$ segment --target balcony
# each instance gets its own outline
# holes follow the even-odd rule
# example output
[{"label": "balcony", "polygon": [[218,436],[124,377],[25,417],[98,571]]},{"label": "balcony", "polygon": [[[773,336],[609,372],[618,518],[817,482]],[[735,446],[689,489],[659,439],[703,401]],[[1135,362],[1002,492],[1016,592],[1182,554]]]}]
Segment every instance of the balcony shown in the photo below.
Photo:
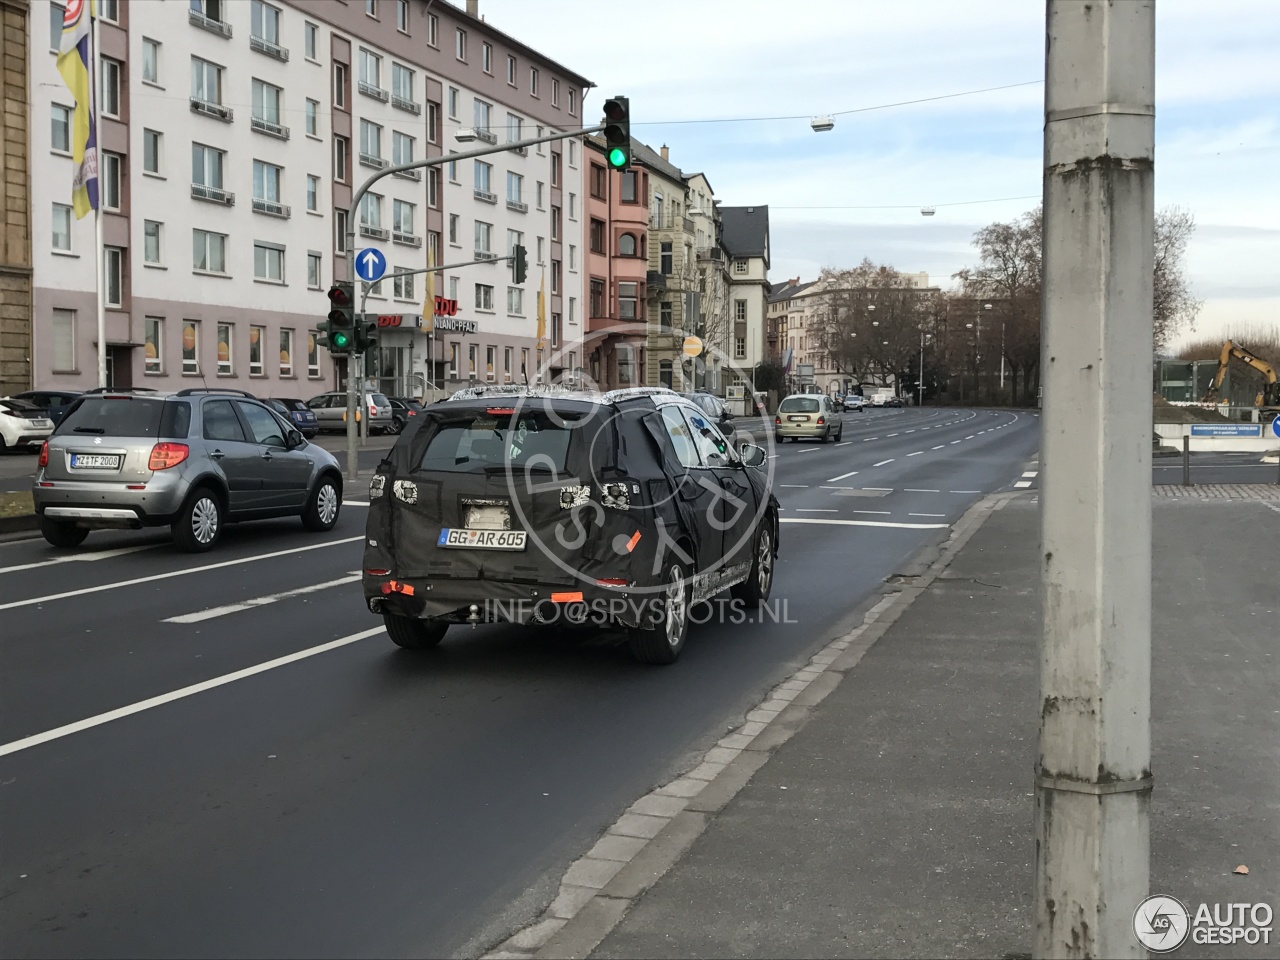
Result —
[{"label": "balcony", "polygon": [[646,277],[646,287],[648,292],[652,293],[657,290],[665,291],[667,287],[667,276],[659,271],[649,270]]},{"label": "balcony", "polygon": [[498,199],[496,194],[490,193],[477,188],[473,191],[475,199],[488,203],[496,205]]},{"label": "balcony", "polygon": [[412,114],[416,116],[421,114],[421,105],[409,99],[393,94],[390,99],[390,103],[394,107]]},{"label": "balcony", "polygon": [[415,247],[421,247],[422,243],[422,238],[409,233],[397,231],[393,231],[392,238],[395,243]]},{"label": "balcony", "polygon": [[290,140],[290,131],[288,127],[259,117],[251,117],[251,128],[256,131],[275,138],[283,140]]},{"label": "balcony", "polygon": [[191,96],[189,103],[191,111],[209,116],[227,122],[231,122],[233,118],[233,112],[232,108]]},{"label": "balcony", "polygon": [[379,156],[366,153],[362,151],[359,154],[359,161],[361,165],[377,169],[384,169],[389,165],[387,160]]},{"label": "balcony", "polygon": [[359,92],[367,96],[385,103],[389,100],[389,92],[373,84],[362,80],[358,82],[358,88]]},{"label": "balcony", "polygon": [[507,199],[506,203],[507,209],[522,213],[527,213],[528,209],[528,204],[517,200]]},{"label": "balcony", "polygon": [[476,126],[473,130],[475,138],[491,145],[496,145],[498,141],[497,136],[492,130],[486,127],[480,127]]},{"label": "balcony", "polygon": [[652,213],[649,220],[649,228],[653,230],[674,231],[692,235],[696,233],[696,227],[694,221],[686,216],[679,216],[668,212],[660,215]]},{"label": "balcony", "polygon": [[723,252],[721,248],[716,245],[711,247],[697,247],[696,256],[699,261],[708,261],[723,262]]},{"label": "balcony", "polygon": [[288,219],[291,215],[291,210],[290,206],[267,200],[254,197],[252,203],[252,208],[254,212],[283,219]]},{"label": "balcony", "polygon": [[192,8],[189,12],[189,22],[193,25],[212,33],[227,38],[232,38],[232,28],[230,24],[210,18]]},{"label": "balcony", "polygon": [[289,62],[289,51],[285,48],[273,42],[257,36],[250,36],[250,47],[254,50],[283,62]]},{"label": "balcony", "polygon": [[421,169],[411,169],[393,172],[392,176],[409,180],[420,181],[422,173]]},{"label": "balcony", "polygon": [[474,260],[497,260],[497,255],[487,250],[474,250]]},{"label": "balcony", "polygon": [[191,188],[191,198],[197,199],[230,207],[234,205],[235,197],[234,193],[218,187],[214,187],[192,183]]},{"label": "balcony", "polygon": [[389,239],[391,233],[388,229],[379,227],[364,223],[361,223],[359,227],[360,235],[374,239],[385,240]]}]

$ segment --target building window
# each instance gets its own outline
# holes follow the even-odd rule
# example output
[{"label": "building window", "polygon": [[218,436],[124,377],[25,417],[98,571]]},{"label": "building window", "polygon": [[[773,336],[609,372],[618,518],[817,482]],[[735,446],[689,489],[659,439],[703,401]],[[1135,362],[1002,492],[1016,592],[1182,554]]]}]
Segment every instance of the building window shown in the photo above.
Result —
[{"label": "building window", "polygon": [[183,322],[182,345],[182,373],[187,374],[196,374],[200,373],[198,356],[199,340],[199,322],[188,320]]},{"label": "building window", "polygon": [[398,63],[392,63],[392,95],[406,102],[414,102],[415,75],[414,71]]},{"label": "building window", "polygon": [[523,204],[523,176],[509,171],[507,177],[507,199],[509,203]]},{"label": "building window", "polygon": [[512,379],[512,366],[514,351],[512,347],[504,347],[503,366],[504,380],[509,383]]},{"label": "building window", "polygon": [[637,202],[638,189],[638,176],[636,171],[628,170],[621,173],[621,201],[629,203],[633,203]]},{"label": "building window", "polygon": [[590,221],[589,234],[589,241],[590,251],[594,253],[601,254],[605,254],[605,223],[593,217]]},{"label": "building window", "polygon": [[198,272],[220,274],[226,274],[226,264],[225,257],[227,236],[197,229],[193,233],[193,269]]},{"label": "building window", "polygon": [[537,180],[535,193],[537,209],[541,210],[545,210],[544,201],[545,184]]},{"label": "building window", "polygon": [[148,374],[163,374],[163,318],[155,317],[144,317],[144,372]]},{"label": "building window", "polygon": [[191,97],[203,103],[221,105],[221,92],[222,68],[212,63],[193,57],[192,61],[192,78]]},{"label": "building window", "polygon": [[551,156],[551,185],[553,188],[561,186],[561,154],[553,152]]},{"label": "building window", "polygon": [[307,59],[312,60],[317,60],[318,36],[318,25],[306,21],[304,29],[304,54]]},{"label": "building window", "polygon": [[488,133],[491,127],[492,109],[491,104],[476,97],[473,102],[474,106],[473,111],[474,126],[477,131]]},{"label": "building window", "polygon": [[54,152],[63,153],[70,153],[70,131],[72,108],[55,104],[52,107],[51,132],[51,147]]},{"label": "building window", "polygon": [[266,330],[265,326],[251,326],[249,337],[249,376],[264,376],[263,352]]},{"label": "building window", "polygon": [[122,203],[122,178],[123,156],[105,151],[102,155],[103,165],[102,189],[103,193],[103,208],[107,210],[120,210]]},{"label": "building window", "polygon": [[152,130],[144,129],[143,133],[144,155],[144,173],[160,174],[160,158],[162,133]]},{"label": "building window", "polygon": [[393,229],[398,234],[409,236],[414,236],[415,205],[401,200],[393,200]]},{"label": "building window", "polygon": [[673,363],[669,360],[663,360],[659,362],[659,385],[670,389],[673,385]]},{"label": "building window", "polygon": [[280,333],[279,350],[279,373],[281,377],[293,377],[293,349],[294,331],[290,329],[282,329]]},{"label": "building window", "polygon": [[281,201],[281,182],[282,168],[262,161],[253,160],[253,175],[254,199],[278,205]]},{"label": "building window", "polygon": [[491,253],[492,224],[480,221],[476,221],[474,234],[475,240],[475,252],[480,253],[487,254]]},{"label": "building window", "polygon": [[469,374],[472,379],[476,378],[477,370],[477,362],[478,346],[474,344],[469,345]]},{"label": "building window", "polygon": [[589,304],[591,318],[597,318],[605,316],[604,303],[604,280],[592,278],[590,282],[590,299]]},{"label": "building window", "polygon": [[333,105],[339,109],[346,109],[347,68],[346,64],[335,62],[333,73]]},{"label": "building window", "polygon": [[544,249],[545,239],[540,236],[537,239],[536,262],[540,265],[545,262],[544,253]]},{"label": "building window", "polygon": [[607,174],[604,167],[594,163],[590,165],[590,188],[591,196],[598,199],[606,199],[607,181]]},{"label": "building window", "polygon": [[118,0],[98,0],[97,9],[97,15],[104,21],[119,24],[119,4]]},{"label": "building window", "polygon": [[348,182],[348,163],[349,143],[346,137],[334,136],[334,179],[339,182]]},{"label": "building window", "polygon": [[382,126],[361,118],[360,125],[360,147],[361,159],[363,162],[366,158],[376,161],[375,166],[381,166],[381,137],[383,130]]},{"label": "building window", "polygon": [[348,221],[348,211],[343,209],[335,209],[334,215],[335,231],[335,253],[345,255],[347,251]]},{"label": "building window", "polygon": [[307,256],[307,265],[308,267],[307,278],[308,287],[312,289],[319,289],[322,285],[322,254],[315,252],[309,252]]},{"label": "building window", "polygon": [[392,150],[392,164],[401,165],[413,162],[414,156],[414,138],[398,131],[393,131]]},{"label": "building window", "polygon": [[570,271],[577,271],[577,262],[576,245],[571,244],[569,247],[569,267]]},{"label": "building window", "polygon": [[393,294],[395,298],[411,300],[414,298],[414,275],[401,272],[403,268],[396,268],[393,274]]},{"label": "building window", "polygon": [[438,17],[434,14],[428,14],[427,21],[427,43],[434,47],[438,47],[438,36],[439,26]]},{"label": "building window", "polygon": [[121,307],[123,303],[123,289],[125,249],[120,247],[108,246],[104,248],[104,296],[106,307]]},{"label": "building window", "polygon": [[362,48],[359,52],[359,60],[360,72],[359,79],[362,85],[380,90],[381,58],[382,57]]},{"label": "building window", "polygon": [[53,354],[54,372],[76,372],[75,329],[75,310],[53,309],[52,314]]},{"label": "building window", "polygon": [[491,43],[485,42],[482,45],[482,69],[487,74],[492,74],[492,57],[493,49]]},{"label": "building window", "polygon": [[568,163],[571,168],[577,168],[577,142],[573,140],[569,140],[567,145],[568,149]]},{"label": "building window", "polygon": [[577,106],[576,101],[577,97],[575,89],[570,88],[568,91],[568,111],[569,115],[576,116],[576,112]]},{"label": "building window", "polygon": [[448,226],[448,239],[450,244],[459,245],[458,236],[458,230],[460,219],[459,214],[450,214]]},{"label": "building window", "polygon": [[734,260],[733,265],[733,272],[736,274],[746,274],[749,266],[745,260]]},{"label": "building window", "polygon": [[156,221],[146,220],[144,224],[144,262],[150,264],[161,264],[162,236],[162,223]]},{"label": "building window", "polygon": [[459,90],[454,87],[449,87],[448,92],[448,114],[450,119],[458,119],[458,114],[460,95]]},{"label": "building window", "polygon": [[54,52],[60,52],[65,8],[57,3],[49,3],[50,50]]},{"label": "building window", "polygon": [[539,72],[537,68],[530,67],[530,94],[536,98],[539,94]]},{"label": "building window", "polygon": [[478,310],[493,311],[493,297],[494,289],[492,285],[475,284],[475,308]]},{"label": "building window", "polygon": [[409,34],[409,4],[408,0],[397,0],[397,29],[405,34]]},{"label": "building window", "polygon": [[428,194],[428,206],[434,209],[440,209],[440,171],[438,167],[432,167],[427,170]]},{"label": "building window", "polygon": [[455,54],[457,60],[466,61],[467,39],[466,31],[457,28],[455,38]]},{"label": "building window", "polygon": [[[457,162],[451,159],[447,164],[449,181],[453,183],[459,183],[457,172]],[[457,151],[451,151],[452,154]]]},{"label": "building window", "polygon": [[561,235],[562,220],[560,207],[553,205],[551,208],[551,238],[554,243],[560,241]]},{"label": "building window", "polygon": [[377,10],[377,0],[365,0],[366,15],[375,19],[378,19]]},{"label": "building window", "polygon": [[506,77],[507,83],[513,86],[517,84],[517,57],[508,54],[506,69]]},{"label": "building window", "polygon": [[256,119],[275,126],[281,126],[281,115],[282,89],[254,78],[252,86],[252,116]]},{"label": "building window", "polygon": [[635,236],[629,233],[624,233],[619,237],[618,250],[618,256],[633,257],[637,256],[637,246]]},{"label": "building window", "polygon": [[223,189],[223,181],[224,151],[199,144],[193,142],[192,149],[192,184],[218,190]]},{"label": "building window", "polygon": [[735,321],[747,321],[747,301],[744,299],[736,299],[734,302],[734,317]]},{"label": "building window", "polygon": [[[216,325],[217,350],[216,355],[216,371],[218,375],[227,376],[232,375],[234,371],[234,328],[232,324],[220,323]],[[259,330],[261,328],[251,328],[251,342],[256,342],[252,332]]]},{"label": "building window", "polygon": [[104,116],[119,118],[121,103],[121,65],[118,61],[104,57],[101,60],[101,112]]},{"label": "building window", "polygon": [[309,136],[318,137],[318,119],[319,101],[307,98],[305,106],[305,131]]},{"label": "building window", "polygon": [[671,301],[663,301],[660,305],[660,330],[668,332],[673,328],[673,309]]},{"label": "building window", "polygon": [[746,337],[735,337],[734,355],[738,360],[746,357]]},{"label": "building window", "polygon": [[507,118],[507,134],[509,142],[517,142],[523,139],[523,125],[522,118],[513,114],[508,113]]},{"label": "building window", "polygon": [[52,206],[52,250],[62,252],[71,252],[72,247],[71,242],[72,206],[55,203]]},{"label": "building window", "polygon": [[557,78],[553,78],[551,82],[551,102],[553,107],[559,107],[559,99],[560,83]]},{"label": "building window", "polygon": [[280,45],[280,10],[264,3],[260,0],[253,0],[251,7],[251,36],[277,47]]},{"label": "building window", "polygon": [[361,227],[367,227],[377,230],[382,229],[381,222],[382,196],[367,192],[361,200],[360,213],[360,221]]},{"label": "building window", "polygon": [[159,54],[160,44],[156,41],[144,38],[142,42],[142,78],[144,82],[159,84]]},{"label": "building window", "polygon": [[486,347],[486,379],[492,382],[495,378],[496,350],[495,346],[490,345]]},{"label": "building window", "polygon": [[460,279],[455,276],[449,278],[449,299],[456,301],[459,299],[459,293]]},{"label": "building window", "polygon": [[638,318],[637,307],[637,292],[638,284],[630,282],[623,282],[618,284],[619,314],[620,319],[634,319]]},{"label": "building window", "polygon": [[308,333],[307,344],[308,352],[307,356],[308,372],[308,378],[320,378],[320,363],[318,337],[318,331],[311,331]]},{"label": "building window", "polygon": [[568,216],[570,220],[576,220],[577,216],[576,205],[576,193],[568,193]]},{"label": "building window", "polygon": [[492,196],[491,185],[492,164],[477,159],[474,163],[474,193],[482,194],[487,197]]},{"label": "building window", "polygon": [[509,286],[507,292],[507,310],[508,314],[516,316],[522,316],[524,312],[523,299],[524,292],[522,288],[513,286]]},{"label": "building window", "polygon": [[660,247],[660,273],[668,276],[673,274],[673,242],[661,242]]}]

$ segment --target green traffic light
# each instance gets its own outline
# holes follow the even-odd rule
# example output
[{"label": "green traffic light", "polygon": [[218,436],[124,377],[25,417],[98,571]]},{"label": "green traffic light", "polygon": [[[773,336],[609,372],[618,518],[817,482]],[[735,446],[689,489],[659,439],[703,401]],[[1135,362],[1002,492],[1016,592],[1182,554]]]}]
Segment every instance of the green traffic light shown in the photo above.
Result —
[{"label": "green traffic light", "polygon": [[609,152],[608,157],[608,161],[613,168],[620,168],[626,165],[627,161],[627,156],[624,150],[618,147],[614,147]]},{"label": "green traffic light", "polygon": [[348,347],[350,343],[350,338],[345,332],[336,332],[331,335],[331,341],[334,347],[340,349],[344,349]]}]

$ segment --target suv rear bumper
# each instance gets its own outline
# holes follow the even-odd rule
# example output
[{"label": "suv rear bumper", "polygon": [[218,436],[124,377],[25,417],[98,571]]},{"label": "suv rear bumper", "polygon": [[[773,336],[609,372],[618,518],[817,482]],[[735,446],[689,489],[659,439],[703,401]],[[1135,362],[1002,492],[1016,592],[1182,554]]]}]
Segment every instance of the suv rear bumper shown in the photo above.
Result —
[{"label": "suv rear bumper", "polygon": [[[138,527],[169,524],[181,508],[188,486],[178,472],[156,472],[146,484],[128,485],[118,482],[60,480],[47,481],[42,470],[37,475],[33,493],[35,513],[51,518],[76,521],[86,525]],[[142,489],[129,489],[131,485]]]}]

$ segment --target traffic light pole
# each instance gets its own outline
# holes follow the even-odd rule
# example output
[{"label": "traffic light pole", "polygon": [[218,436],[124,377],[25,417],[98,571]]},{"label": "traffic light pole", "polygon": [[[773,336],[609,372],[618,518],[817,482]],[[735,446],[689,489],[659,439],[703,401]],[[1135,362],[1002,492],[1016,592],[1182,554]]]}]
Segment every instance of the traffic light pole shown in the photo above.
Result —
[{"label": "traffic light pole", "polygon": [[[438,166],[448,163],[471,159],[604,131],[610,124],[602,123],[597,125],[536,138],[532,138],[387,167],[370,175],[362,185],[354,192],[349,209],[345,239],[348,278],[354,283],[356,222],[362,200],[375,183],[386,176],[411,170]],[[358,482],[358,448],[355,419],[357,396],[354,372],[355,356],[349,356],[348,361],[347,394],[346,398],[347,414],[347,473],[350,484]],[[435,270],[456,268],[465,264],[453,264]]]}]

